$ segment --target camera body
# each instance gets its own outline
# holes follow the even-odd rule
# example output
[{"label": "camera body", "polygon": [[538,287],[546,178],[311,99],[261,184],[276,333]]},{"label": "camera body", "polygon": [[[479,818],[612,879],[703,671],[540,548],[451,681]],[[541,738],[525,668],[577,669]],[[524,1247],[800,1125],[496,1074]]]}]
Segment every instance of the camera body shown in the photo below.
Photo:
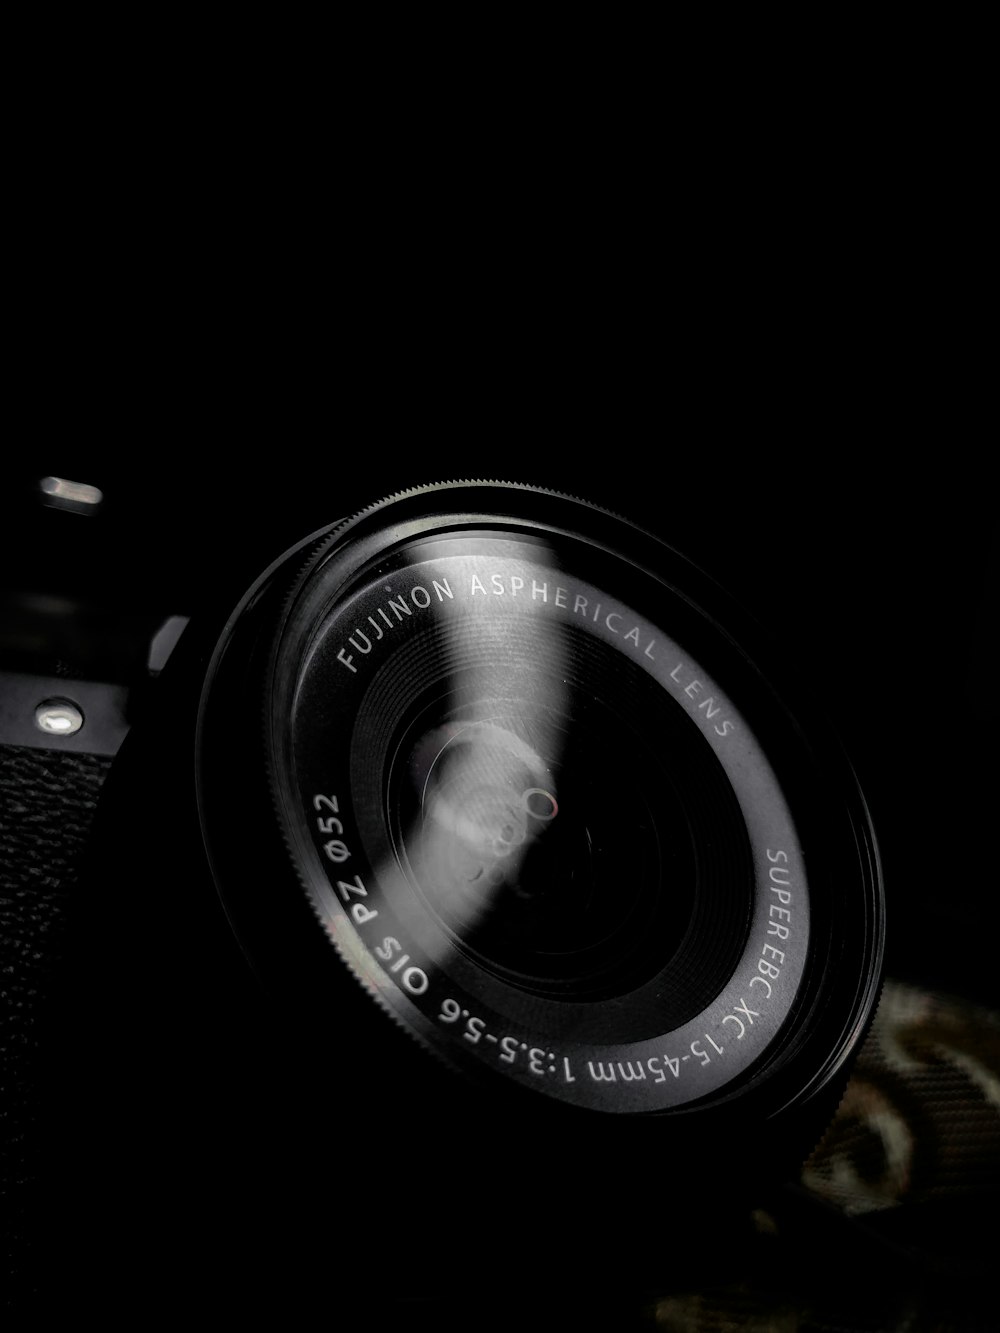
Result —
[{"label": "camera body", "polygon": [[[252,616],[276,571],[302,560],[326,529],[299,518],[298,539],[282,548],[282,534],[246,539],[251,523],[232,523],[218,592],[186,631],[110,775],[60,979],[44,1122],[50,1134],[72,1104],[57,1184],[44,1193],[67,1251],[82,1234],[95,1197],[108,1190],[119,1227],[85,1247],[78,1271],[109,1279],[94,1251],[123,1255],[136,1290],[169,1263],[212,1275],[217,1292],[269,1269],[268,1287],[329,1270],[331,1262],[360,1264],[369,1285],[418,1282],[438,1260],[442,1239],[473,1229],[472,1266],[446,1276],[474,1287],[508,1251],[511,1233],[554,1274],[588,1253],[615,1272],[646,1272],[663,1255],[664,1237],[627,1220],[650,1191],[676,1212],[667,1233],[678,1262],[690,1263],[723,1208],[744,1205],[746,1182],[785,1176],[833,1106],[812,1109],[807,1128],[790,1118],[780,1131],[728,1109],[677,1129],[666,1154],[654,1119],[612,1117],[599,1137],[588,1117],[555,1118],[545,1106],[522,1107],[436,1067],[410,1037],[377,1014],[377,1050],[367,1018],[358,1021],[354,978],[344,974],[345,999],[283,1006],[259,986],[213,881],[194,775],[203,682],[237,605]],[[789,490],[761,485],[738,508],[715,493],[680,516],[677,498],[640,495],[641,485],[592,477],[585,489],[673,540],[660,515],[668,509],[681,546],[729,583],[807,672],[822,658],[821,695],[836,681],[840,729],[866,734],[851,705],[865,690],[826,651],[828,643],[858,644],[884,611],[857,599],[874,564],[856,549],[831,549],[831,516],[805,541],[806,520],[788,512]],[[226,803],[228,844],[262,879],[288,874],[281,838],[267,829],[266,794],[243,787],[239,762]],[[363,482],[340,500],[335,518],[379,497]],[[257,733],[257,718],[235,717],[227,744]],[[863,745],[862,763],[878,778],[878,749]],[[874,586],[885,587],[885,534]],[[343,1239],[345,1213],[356,1221],[356,1234]],[[170,1218],[193,1218],[179,1238]],[[868,643],[868,662],[878,659],[878,637]]]}]

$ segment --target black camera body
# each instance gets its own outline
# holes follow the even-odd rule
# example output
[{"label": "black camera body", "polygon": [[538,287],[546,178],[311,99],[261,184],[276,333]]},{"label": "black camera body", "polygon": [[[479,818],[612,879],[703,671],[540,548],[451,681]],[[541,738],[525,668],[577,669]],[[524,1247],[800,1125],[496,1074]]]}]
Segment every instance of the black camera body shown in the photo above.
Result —
[{"label": "black camera body", "polygon": [[[35,1252],[72,1255],[73,1283],[117,1291],[123,1307],[172,1276],[182,1292],[208,1285],[214,1300],[292,1304],[334,1281],[338,1308],[372,1308],[382,1292],[425,1293],[443,1284],[473,1294],[498,1271],[532,1291],[548,1289],[581,1260],[643,1286],[704,1260],[714,1236],[792,1172],[821,1132],[843,1089],[848,1060],[871,1017],[881,972],[883,891],[864,805],[822,706],[799,681],[823,653],[818,625],[839,645],[877,621],[881,608],[857,603],[859,552],[831,553],[829,514],[806,543],[787,488],[757,487],[747,515],[721,535],[709,518],[732,503],[708,497],[681,518],[675,500],[642,496],[636,483],[590,478],[589,494],[629,513],[627,524],[539,489],[493,484],[425,489],[355,518],[353,527],[302,522],[298,537],[244,538],[247,523],[233,523],[219,584],[181,638],[111,769],[85,859],[47,1020],[39,1137],[48,1160],[37,1192]],[[405,1007],[436,985],[415,944],[380,925],[369,946],[389,977],[412,984],[404,1003],[358,961],[354,937],[332,940],[323,900],[293,863],[302,856],[283,785],[302,763],[323,764],[323,742],[336,728],[324,715],[288,755],[274,740],[294,712],[268,716],[275,697],[324,699],[331,673],[349,687],[382,635],[407,632],[420,610],[450,612],[461,569],[469,600],[511,597],[509,539],[524,542],[542,532],[553,553],[544,608],[569,613],[615,562],[647,589],[615,593],[642,608],[634,618],[601,607],[602,634],[636,634],[626,651],[655,653],[652,583],[670,588],[689,643],[712,639],[717,664],[745,660],[789,710],[788,755],[804,733],[829,786],[796,797],[796,828],[810,799],[822,823],[839,792],[861,903],[843,940],[817,895],[811,947],[799,962],[803,979],[774,1030],[788,1032],[799,1009],[811,1016],[772,1079],[763,1050],[732,1078],[671,1104],[599,1106],[603,1095],[638,1097],[635,1053],[616,1050],[617,1029],[555,1051],[555,1038],[535,1046],[475,1015],[444,987],[420,1021]],[[754,944],[760,986],[742,991],[710,1031],[643,1061],[642,1093],[724,1053],[721,1033],[747,1042],[790,957],[787,853],[770,846],[776,932]],[[301,662],[319,657],[315,629],[334,597],[360,599],[360,582],[401,543],[442,541],[456,529],[478,533],[484,567],[435,565],[438,577],[390,588],[345,624],[319,682],[283,678],[293,648]],[[603,954],[588,973],[537,977],[510,944],[514,927],[482,936],[460,961],[500,987],[516,972],[533,1016],[579,1000],[589,1014],[630,988]],[[527,730],[496,759],[498,684],[490,683],[491,712],[427,714],[437,695],[387,725],[380,773],[418,764],[426,736],[490,726],[487,761],[511,765]],[[378,911],[367,867],[340,881],[340,848],[350,843],[337,791],[309,787],[318,840],[309,850],[341,885],[340,912],[359,937]],[[684,653],[660,661],[680,704],[725,742],[743,719],[718,703]],[[847,587],[832,619],[795,600],[841,563]],[[737,589],[737,599],[641,530],[676,543],[658,511],[670,511],[681,547]],[[535,1092],[534,1077],[589,1080],[590,1104]],[[412,892],[449,938],[461,932],[420,882]],[[475,1065],[490,1037],[519,1075]],[[541,778],[521,790],[545,817],[557,802]],[[379,497],[361,482],[338,504],[335,519]],[[640,699],[653,656],[623,676],[626,693]],[[860,768],[883,791],[877,748],[863,747]],[[840,731],[865,730],[841,696],[834,710]],[[777,703],[759,701],[754,728],[777,726]],[[828,660],[814,693],[823,695],[843,671]],[[820,1046],[806,1076],[794,1049]],[[406,834],[384,834],[399,861]],[[743,951],[754,928],[748,923],[732,948]],[[815,849],[809,875],[826,885]],[[420,854],[406,854],[415,882]],[[649,1227],[647,1200],[663,1224]],[[94,1228],[95,1209],[113,1224]]]}]

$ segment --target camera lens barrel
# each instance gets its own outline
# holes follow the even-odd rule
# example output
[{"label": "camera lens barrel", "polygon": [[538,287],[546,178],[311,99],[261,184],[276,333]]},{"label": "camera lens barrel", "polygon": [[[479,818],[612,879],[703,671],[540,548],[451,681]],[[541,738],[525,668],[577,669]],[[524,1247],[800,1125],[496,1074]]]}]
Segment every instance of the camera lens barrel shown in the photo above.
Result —
[{"label": "camera lens barrel", "polygon": [[[877,1000],[883,937],[882,893],[873,833],[851,769],[815,709],[792,681],[769,635],[672,549],[617,516],[564,496],[502,482],[429,486],[379,503],[293,553],[250,592],[216,647],[200,700],[198,786],[202,833],[229,920],[261,978],[293,1018],[317,1066],[333,1060],[363,1084],[394,1028],[414,1039],[436,1097],[463,1094],[533,1122],[580,1114],[598,1139],[610,1121],[656,1122],[665,1138],[733,1116],[767,1125],[828,1101]],[[262,877],[260,828],[282,844]],[[253,787],[251,833],[233,781]],[[233,719],[263,718],[252,738]]]}]

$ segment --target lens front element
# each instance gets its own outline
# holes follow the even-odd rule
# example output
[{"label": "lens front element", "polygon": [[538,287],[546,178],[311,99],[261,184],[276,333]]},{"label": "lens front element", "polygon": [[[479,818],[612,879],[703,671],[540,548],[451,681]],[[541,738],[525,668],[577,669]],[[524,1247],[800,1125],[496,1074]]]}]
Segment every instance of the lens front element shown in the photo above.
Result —
[{"label": "lens front element", "polygon": [[[774,1049],[801,991],[810,936],[810,890],[781,747],[762,743],[754,673],[733,671],[740,654],[670,581],[572,529],[519,516],[514,488],[498,489],[502,511],[451,512],[434,491],[384,519],[375,511],[337,535],[317,554],[290,600],[271,667],[269,738],[279,812],[299,875],[323,926],[352,970],[407,1029],[466,1074],[505,1079],[561,1100],[612,1112],[654,1112],[679,1107],[725,1089]],[[545,496],[555,512],[571,503]]]}]

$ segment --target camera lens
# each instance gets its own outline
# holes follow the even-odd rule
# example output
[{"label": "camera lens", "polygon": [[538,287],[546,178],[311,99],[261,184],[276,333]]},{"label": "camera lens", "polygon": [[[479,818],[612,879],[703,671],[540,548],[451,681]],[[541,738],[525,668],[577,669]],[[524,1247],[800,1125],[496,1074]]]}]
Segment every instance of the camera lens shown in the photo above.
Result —
[{"label": "camera lens", "polygon": [[[871,828],[850,769],[815,714],[787,682],[769,641],[717,588],[659,541],[593,506],[527,487],[471,483],[422,489],[385,501],[321,537],[289,587],[276,622],[257,632],[253,681],[265,704],[264,760],[277,821],[301,890],[330,943],[320,966],[363,983],[356,1002],[378,1019],[376,1004],[463,1077],[543,1102],[639,1116],[667,1115],[737,1099],[765,1114],[816,1094],[843,1064],[875,1004],[882,947],[881,889]],[[233,877],[217,876],[233,922],[253,955],[294,947],[267,926],[278,903],[234,889]],[[218,715],[233,669],[215,667],[202,709]]]}]

